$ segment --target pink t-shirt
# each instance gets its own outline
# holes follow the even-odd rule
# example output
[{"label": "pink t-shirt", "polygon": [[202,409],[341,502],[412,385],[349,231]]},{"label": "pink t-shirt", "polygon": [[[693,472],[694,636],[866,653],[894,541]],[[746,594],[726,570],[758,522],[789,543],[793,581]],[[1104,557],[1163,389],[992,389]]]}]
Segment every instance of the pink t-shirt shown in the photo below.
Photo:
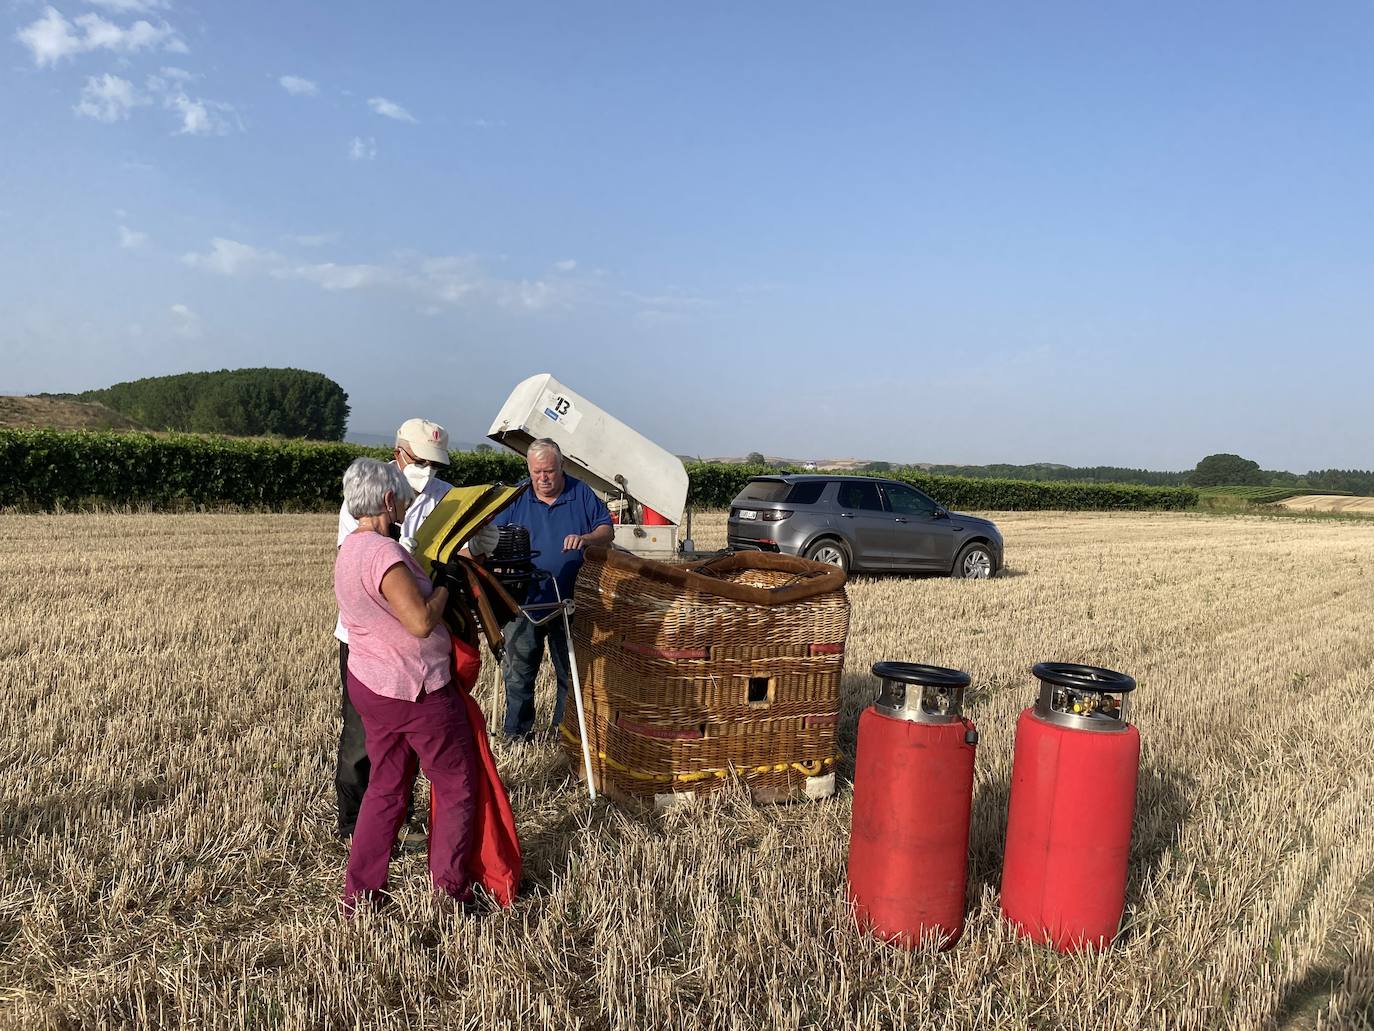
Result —
[{"label": "pink t-shirt", "polygon": [[338,549],[335,570],[335,588],[341,620],[348,634],[350,673],[376,694],[409,701],[418,699],[421,689],[434,692],[450,681],[451,641],[447,628],[440,622],[426,639],[418,639],[404,628],[381,593],[380,585],[385,574],[399,562],[412,573],[421,596],[428,599],[434,587],[413,558],[396,542],[376,532],[361,531],[348,535]]}]

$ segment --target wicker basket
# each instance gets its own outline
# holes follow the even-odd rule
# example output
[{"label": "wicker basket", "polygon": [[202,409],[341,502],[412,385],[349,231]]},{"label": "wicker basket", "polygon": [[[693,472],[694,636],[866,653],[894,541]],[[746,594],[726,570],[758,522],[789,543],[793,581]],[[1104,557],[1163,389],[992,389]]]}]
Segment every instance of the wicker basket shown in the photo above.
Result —
[{"label": "wicker basket", "polygon": [[[748,552],[675,567],[620,552],[592,547],[578,575],[573,630],[596,786],[613,797],[664,800],[680,793],[704,793],[720,788],[733,773],[743,779],[757,800],[776,801],[833,794],[834,744],[849,608],[841,569],[788,556]],[[564,717],[562,739],[576,770],[584,769],[575,704],[569,698]]]}]

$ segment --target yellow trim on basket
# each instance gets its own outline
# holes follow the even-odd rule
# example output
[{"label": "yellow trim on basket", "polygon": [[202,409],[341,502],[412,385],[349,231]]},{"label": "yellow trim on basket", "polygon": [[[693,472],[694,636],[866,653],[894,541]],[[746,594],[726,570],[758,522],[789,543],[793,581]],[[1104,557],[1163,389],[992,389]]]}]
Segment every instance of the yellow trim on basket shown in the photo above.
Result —
[{"label": "yellow trim on basket", "polygon": [[[759,774],[795,770],[809,777],[819,775],[824,768],[835,763],[835,756],[809,762],[780,763],[749,768],[735,767],[731,769],[702,771],[679,774],[656,774],[633,769],[610,759],[605,753],[597,752],[597,757],[608,766],[637,780],[690,783],[712,778],[726,779],[732,771],[741,774]],[[565,740],[580,747],[581,741],[565,727],[560,727],[560,731]]]}]

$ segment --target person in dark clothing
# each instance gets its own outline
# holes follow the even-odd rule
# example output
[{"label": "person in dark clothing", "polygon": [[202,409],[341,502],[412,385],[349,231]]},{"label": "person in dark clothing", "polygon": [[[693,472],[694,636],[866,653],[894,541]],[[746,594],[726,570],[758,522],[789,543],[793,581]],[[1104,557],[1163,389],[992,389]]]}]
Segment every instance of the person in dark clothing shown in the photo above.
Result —
[{"label": "person in dark clothing", "polygon": [[[514,524],[528,528],[535,565],[554,577],[533,589],[525,604],[532,605],[555,601],[554,581],[562,599],[572,598],[577,574],[583,562],[584,547],[611,544],[615,534],[608,508],[589,486],[564,474],[561,450],[553,440],[542,437],[531,444],[526,455],[531,487],[494,519],[495,526]],[[538,627],[522,615],[504,627],[505,651],[502,667],[506,691],[504,734],[509,741],[532,740],[534,723],[534,685],[546,645],[557,677],[557,696],[551,723],[554,731],[560,726],[570,678],[569,654],[564,623],[560,616]]]}]

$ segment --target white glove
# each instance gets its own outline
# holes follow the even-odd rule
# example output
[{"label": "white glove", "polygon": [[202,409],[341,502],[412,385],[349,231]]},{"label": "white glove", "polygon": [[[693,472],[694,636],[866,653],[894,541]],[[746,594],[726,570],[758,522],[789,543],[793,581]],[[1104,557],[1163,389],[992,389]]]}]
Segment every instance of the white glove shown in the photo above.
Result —
[{"label": "white glove", "polygon": [[489,523],[481,527],[473,536],[469,538],[465,546],[470,555],[476,558],[482,558],[490,555],[496,548],[499,542],[500,536],[498,527]]}]

